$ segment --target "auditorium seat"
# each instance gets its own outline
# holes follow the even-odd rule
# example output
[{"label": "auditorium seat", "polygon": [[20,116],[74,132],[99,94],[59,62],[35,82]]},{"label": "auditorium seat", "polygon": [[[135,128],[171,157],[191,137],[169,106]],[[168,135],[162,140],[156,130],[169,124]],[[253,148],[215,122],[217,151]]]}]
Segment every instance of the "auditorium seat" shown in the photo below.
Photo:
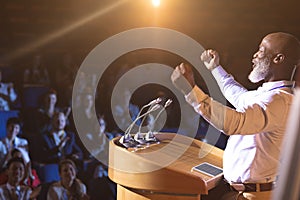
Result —
[{"label": "auditorium seat", "polygon": [[33,162],[33,168],[36,170],[39,177],[41,181],[41,183],[47,183],[60,180],[58,165],[58,164],[55,163],[47,164],[37,162]]},{"label": "auditorium seat", "polygon": [[36,112],[41,102],[40,102],[42,97],[48,92],[49,88],[50,87],[44,86],[32,85],[28,85],[23,87],[22,92],[22,100],[21,98],[22,104],[22,116],[24,120],[24,131],[31,133],[36,131],[36,124],[31,120],[36,119]]},{"label": "auditorium seat", "polygon": [[24,86],[22,93],[22,104],[23,108],[38,108],[40,104],[41,97],[49,91],[49,87],[45,86],[31,85],[27,85],[29,86]]}]

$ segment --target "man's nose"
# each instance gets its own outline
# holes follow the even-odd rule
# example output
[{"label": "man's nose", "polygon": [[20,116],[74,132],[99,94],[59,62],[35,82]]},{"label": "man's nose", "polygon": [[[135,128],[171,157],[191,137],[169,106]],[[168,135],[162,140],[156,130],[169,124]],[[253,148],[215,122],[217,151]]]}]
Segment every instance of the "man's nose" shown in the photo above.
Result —
[{"label": "man's nose", "polygon": [[17,169],[16,172],[16,174],[21,174],[23,170],[21,169]]},{"label": "man's nose", "polygon": [[257,58],[258,56],[258,52],[256,52],[253,56],[253,58]]}]

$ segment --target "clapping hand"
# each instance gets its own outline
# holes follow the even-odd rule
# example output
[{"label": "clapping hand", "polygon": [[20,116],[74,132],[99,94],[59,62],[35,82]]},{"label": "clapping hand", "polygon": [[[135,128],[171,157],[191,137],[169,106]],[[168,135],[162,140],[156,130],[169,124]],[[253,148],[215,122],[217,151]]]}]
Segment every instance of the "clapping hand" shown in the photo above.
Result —
[{"label": "clapping hand", "polygon": [[60,142],[58,146],[60,150],[66,145],[66,142],[71,138],[67,137],[64,137]]}]

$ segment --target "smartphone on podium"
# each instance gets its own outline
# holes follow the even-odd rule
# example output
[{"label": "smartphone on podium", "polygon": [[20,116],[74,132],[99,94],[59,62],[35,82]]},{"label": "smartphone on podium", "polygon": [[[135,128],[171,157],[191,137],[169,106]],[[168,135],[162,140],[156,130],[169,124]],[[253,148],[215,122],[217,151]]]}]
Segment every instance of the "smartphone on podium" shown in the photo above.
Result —
[{"label": "smartphone on podium", "polygon": [[220,175],[222,172],[223,174],[223,169],[209,163],[205,162],[203,163],[202,163],[198,165],[193,167],[192,170],[192,171],[196,171],[207,175],[210,176],[214,177]]}]

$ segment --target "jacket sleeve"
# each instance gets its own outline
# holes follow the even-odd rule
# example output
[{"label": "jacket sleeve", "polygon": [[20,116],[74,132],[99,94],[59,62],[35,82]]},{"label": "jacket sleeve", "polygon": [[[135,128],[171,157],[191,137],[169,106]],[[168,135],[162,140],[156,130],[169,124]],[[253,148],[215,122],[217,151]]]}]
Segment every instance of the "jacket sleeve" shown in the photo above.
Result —
[{"label": "jacket sleeve", "polygon": [[83,157],[83,153],[81,149],[77,144],[75,138],[75,136],[73,132],[67,132],[67,137],[71,138],[67,142],[67,143],[64,148],[65,156],[77,155],[79,158],[80,159],[84,158]]},{"label": "jacket sleeve", "polygon": [[196,85],[191,92],[187,96],[186,94],[186,99],[189,104],[193,106],[194,110],[204,117],[208,122],[221,131],[228,135],[239,134],[243,135],[254,134],[261,132],[276,130],[279,127],[276,125],[286,123],[281,120],[287,118],[290,103],[284,98],[277,94],[272,97],[271,101],[263,106],[255,104],[250,107],[246,108],[244,112],[239,112],[224,105],[214,100],[206,94],[200,89]]},{"label": "jacket sleeve", "polygon": [[41,143],[43,143],[42,148],[42,153],[40,159],[43,162],[51,163],[52,162],[56,162],[60,159],[61,155],[61,151],[60,153],[58,146],[56,146],[54,142],[53,142],[48,134],[44,134],[46,135],[43,135]]}]

